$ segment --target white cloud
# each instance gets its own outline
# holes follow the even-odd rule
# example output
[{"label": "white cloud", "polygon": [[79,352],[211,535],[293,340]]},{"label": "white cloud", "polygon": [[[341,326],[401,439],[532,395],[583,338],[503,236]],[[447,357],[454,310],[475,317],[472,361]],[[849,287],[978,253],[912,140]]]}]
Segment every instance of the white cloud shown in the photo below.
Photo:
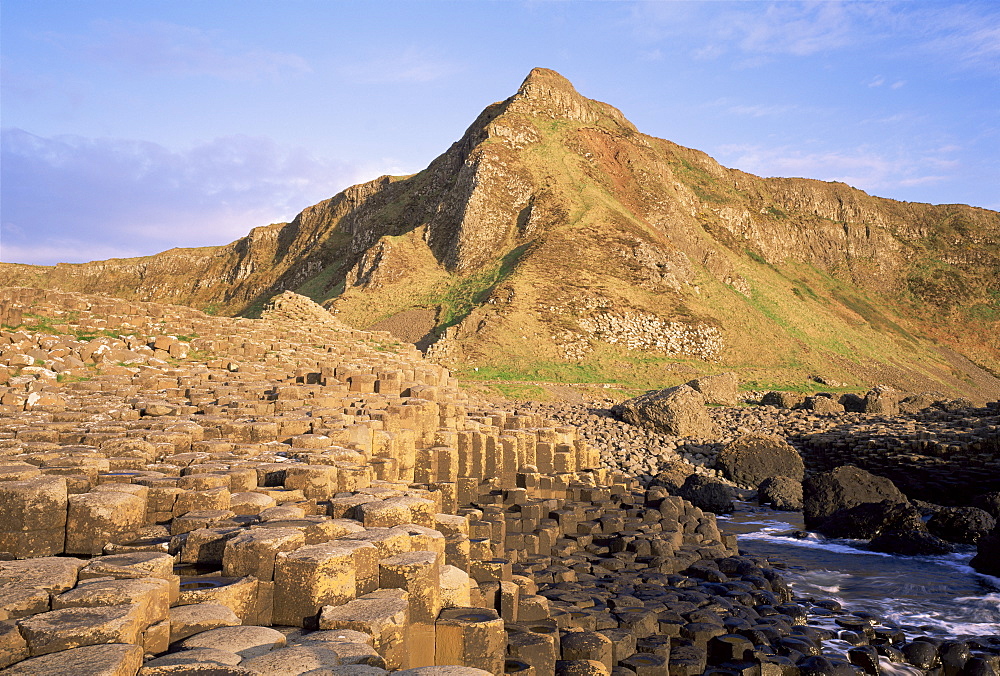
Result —
[{"label": "white cloud", "polygon": [[92,31],[84,36],[67,36],[48,33],[45,37],[57,44],[68,47],[88,58],[119,68],[146,74],[164,74],[186,76],[209,76],[227,80],[253,80],[303,74],[311,71],[309,64],[301,56],[288,52],[247,48],[226,38],[221,31],[212,31],[160,21],[153,22],[97,21],[92,24]]},{"label": "white cloud", "polygon": [[409,47],[397,53],[381,56],[364,61],[344,64],[339,67],[339,72],[351,81],[366,84],[411,83],[421,84],[444,78],[457,72],[461,69],[454,64],[439,58],[420,49]]},{"label": "white cloud", "polygon": [[18,129],[4,129],[2,144],[2,260],[37,263],[79,262],[99,257],[150,254],[167,248],[224,244],[246,234],[254,226],[288,220],[304,207],[332,196],[348,185],[377,176],[382,167],[396,164],[390,158],[367,166],[320,159],[301,149],[280,147],[269,139],[240,136],[220,138],[177,152],[154,143],[122,139],[98,139],[69,136],[42,138]]}]

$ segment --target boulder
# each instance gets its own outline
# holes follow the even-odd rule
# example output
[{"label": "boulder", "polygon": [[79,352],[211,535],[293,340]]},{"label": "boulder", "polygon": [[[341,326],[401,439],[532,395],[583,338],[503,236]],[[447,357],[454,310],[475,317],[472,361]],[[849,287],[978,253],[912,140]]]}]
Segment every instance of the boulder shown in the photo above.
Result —
[{"label": "boulder", "polygon": [[687,384],[702,394],[706,403],[728,406],[739,404],[739,382],[735,373],[728,372],[723,374],[702,377],[688,382]]},{"label": "boulder", "polygon": [[719,514],[729,513],[733,511],[735,494],[732,487],[716,479],[697,474],[691,474],[685,481],[679,492],[680,496],[703,510]]},{"label": "boulder", "polygon": [[717,436],[717,429],[705,407],[705,400],[702,394],[687,384],[645,394],[626,401],[614,407],[613,412],[623,420],[631,424],[651,429],[664,434],[687,437],[710,438]]},{"label": "boulder", "polygon": [[991,533],[979,539],[977,543],[977,555],[971,560],[970,565],[979,572],[985,574],[1000,577],[1000,526],[994,528]]},{"label": "boulder", "polygon": [[901,393],[891,387],[880,385],[871,389],[864,397],[864,412],[871,414],[896,415],[900,412],[899,403],[902,397]]},{"label": "boulder", "polygon": [[763,480],[758,487],[758,503],[763,504],[769,504],[773,509],[788,511],[801,511],[803,504],[803,494],[801,481],[785,476],[775,476]]},{"label": "boulder", "polygon": [[782,438],[772,435],[750,434],[739,437],[725,446],[718,454],[716,464],[726,478],[740,485],[756,486],[765,479],[776,476],[785,476],[801,481],[804,475],[804,464],[798,452]]},{"label": "boulder", "polygon": [[964,398],[958,398],[956,399],[946,399],[937,401],[934,403],[934,407],[941,410],[952,413],[968,409],[972,409],[976,408],[975,404],[971,400]]},{"label": "boulder", "polygon": [[845,411],[850,412],[864,412],[865,408],[865,399],[854,393],[844,393],[838,400],[839,403],[844,406]]},{"label": "boulder", "polygon": [[836,401],[830,396],[822,394],[807,397],[803,403],[802,408],[813,411],[817,413],[843,413],[845,409],[844,405]]},{"label": "boulder", "polygon": [[820,473],[805,480],[803,484],[804,499],[803,504],[806,526],[812,528],[837,511],[866,503],[879,503],[887,500],[896,503],[906,503],[907,499],[889,479],[875,475],[851,465],[846,465],[827,472]]},{"label": "boulder", "polygon": [[992,531],[998,521],[990,514],[978,507],[960,506],[958,507],[944,507],[938,510],[928,522],[927,527],[931,533],[947,541],[968,544],[974,544]]},{"label": "boulder", "polygon": [[889,530],[872,539],[868,546],[874,551],[906,555],[933,555],[949,553],[953,550],[948,543],[926,531],[913,529],[909,530]]},{"label": "boulder", "polygon": [[909,503],[886,500],[878,503],[867,502],[837,511],[815,526],[815,530],[829,537],[860,539],[870,539],[890,530],[903,531],[916,530],[927,531],[919,511]]},{"label": "boulder", "polygon": [[994,491],[979,495],[972,500],[972,505],[981,509],[989,513],[996,519],[1000,519],[1000,491]]},{"label": "boulder", "polygon": [[667,461],[660,464],[660,471],[652,478],[651,485],[656,486],[662,486],[668,489],[672,494],[677,494],[687,478],[694,473],[694,466],[687,462],[675,461]]},{"label": "boulder", "polygon": [[794,392],[772,391],[765,394],[761,400],[761,405],[767,405],[774,406],[778,408],[789,409],[795,408],[801,405],[805,400],[805,395]]},{"label": "boulder", "polygon": [[943,396],[940,392],[923,392],[921,393],[911,394],[903,398],[899,403],[899,410],[903,413],[916,413],[930,407],[937,401],[941,400]]}]

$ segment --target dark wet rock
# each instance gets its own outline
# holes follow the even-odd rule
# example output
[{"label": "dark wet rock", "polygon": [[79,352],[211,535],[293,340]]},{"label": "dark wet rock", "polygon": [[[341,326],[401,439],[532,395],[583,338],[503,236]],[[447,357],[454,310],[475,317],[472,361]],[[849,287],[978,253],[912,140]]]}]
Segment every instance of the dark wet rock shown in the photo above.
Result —
[{"label": "dark wet rock", "polygon": [[927,523],[928,531],[947,541],[968,544],[974,544],[980,539],[989,533],[996,525],[996,519],[989,513],[977,507],[967,506],[963,507],[946,507],[939,509]]},{"label": "dark wet rock", "polygon": [[1000,519],[1000,491],[994,491],[982,494],[973,499],[972,505],[981,509],[989,513],[996,519]]},{"label": "dark wet rock", "polygon": [[815,530],[829,537],[861,539],[871,539],[888,530],[906,531],[911,530],[927,530],[918,510],[908,503],[885,500],[878,503],[864,503],[845,509],[839,510],[816,525]]},{"label": "dark wet rock", "polygon": [[731,486],[716,479],[696,474],[689,475],[678,493],[682,497],[703,510],[719,514],[729,513],[733,511],[735,494]]},{"label": "dark wet rock", "polygon": [[915,640],[906,644],[902,649],[905,658],[908,663],[920,669],[928,670],[934,667],[938,662],[938,656],[937,647],[933,644],[929,642],[921,640]]},{"label": "dark wet rock", "polygon": [[878,644],[874,646],[879,655],[885,657],[892,663],[902,663],[906,661],[905,655],[901,649],[889,644]]},{"label": "dark wet rock", "polygon": [[798,452],[781,437],[761,434],[749,434],[740,437],[725,446],[719,453],[716,460],[716,466],[722,473],[724,477],[740,485],[756,486],[762,481],[770,477],[783,476],[802,481],[804,474],[804,464]]},{"label": "dark wet rock", "polygon": [[939,646],[938,655],[942,665],[946,673],[959,673],[971,655],[968,644],[962,641],[948,641]]},{"label": "dark wet rock", "polygon": [[903,504],[908,500],[891,481],[851,465],[846,465],[810,477],[803,482],[804,512],[807,527],[814,527],[831,515],[840,510],[866,503],[879,503],[886,500]]},{"label": "dark wet rock", "polygon": [[906,555],[933,555],[950,553],[954,549],[948,543],[924,530],[891,530],[883,533],[870,541],[869,546],[873,551]]},{"label": "dark wet rock", "polygon": [[821,655],[810,655],[797,663],[799,670],[800,676],[856,676],[853,668],[845,661],[837,660]]},{"label": "dark wet rock", "polygon": [[987,658],[980,656],[972,656],[965,662],[958,676],[997,676],[998,672],[996,668]]},{"label": "dark wet rock", "polygon": [[977,555],[971,560],[970,565],[976,570],[981,573],[996,576],[1000,576],[1000,527],[995,527],[991,533],[981,538],[977,543]]}]

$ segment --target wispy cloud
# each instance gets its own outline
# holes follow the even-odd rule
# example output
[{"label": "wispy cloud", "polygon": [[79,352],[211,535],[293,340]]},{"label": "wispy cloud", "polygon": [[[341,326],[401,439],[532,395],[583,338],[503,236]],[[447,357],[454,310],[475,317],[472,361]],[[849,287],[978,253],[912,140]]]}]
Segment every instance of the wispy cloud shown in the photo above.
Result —
[{"label": "wispy cloud", "polygon": [[775,56],[804,56],[849,47],[857,42],[857,21],[868,12],[857,3],[832,1],[819,2],[721,3],[679,3],[651,0],[637,4],[632,16],[634,29],[643,40],[654,42],[668,38],[694,44],[691,54],[699,59],[714,59],[735,54],[739,55],[739,64],[746,66],[764,62]]},{"label": "wispy cloud", "polygon": [[1000,59],[1000,8],[994,3],[983,4],[959,4],[918,6],[920,10],[904,17],[903,25],[918,38],[913,46],[959,68],[985,68],[996,74],[997,64]]},{"label": "wispy cloud", "polygon": [[952,155],[958,148],[946,147],[921,151],[901,151],[893,154],[863,146],[844,151],[832,150],[805,151],[787,146],[748,145],[725,145],[719,149],[720,158],[726,164],[761,176],[791,176],[841,182],[875,193],[901,187],[910,187],[941,182],[952,179],[952,172],[961,165]]},{"label": "wispy cloud", "polygon": [[410,47],[393,54],[384,55],[367,60],[344,64],[337,70],[350,81],[366,84],[411,83],[422,84],[443,78],[460,71],[459,66],[418,48]]},{"label": "wispy cloud", "polygon": [[854,12],[845,4],[836,1],[803,3],[791,2],[770,3],[764,11],[742,11],[735,13],[735,19],[728,30],[722,31],[724,37],[730,37],[743,52],[760,54],[804,56],[838,49],[851,45],[854,40]]},{"label": "wispy cloud", "polygon": [[81,35],[44,34],[50,41],[76,51],[84,57],[115,67],[144,74],[164,74],[184,76],[208,76],[228,80],[254,80],[264,78],[275,78],[308,73],[311,69],[307,61],[294,53],[245,47],[227,38],[222,31],[208,31],[198,28],[165,22],[95,21],[88,33]]},{"label": "wispy cloud", "polygon": [[303,149],[282,148],[269,139],[237,136],[216,139],[178,152],[150,142],[119,139],[98,139],[69,136],[43,138],[18,129],[5,129],[2,138],[2,260],[31,263],[78,262],[99,257],[147,254],[173,247],[224,244],[246,234],[251,227],[287,220],[306,206],[333,195],[340,189],[384,172],[391,160],[360,166],[315,158]]},{"label": "wispy cloud", "polygon": [[767,117],[785,115],[798,110],[798,106],[788,105],[735,105],[727,108],[727,112],[736,115],[755,117]]},{"label": "wispy cloud", "polygon": [[[686,46],[693,57],[701,59],[730,58],[734,67],[745,68],[768,63],[779,57],[803,57],[881,43],[897,44],[902,57],[921,53],[938,63],[956,68],[995,69],[1000,56],[1000,7],[995,3],[858,2],[847,0],[780,0],[769,2],[714,2],[688,3],[649,0],[635,4],[631,19],[633,31],[649,51],[661,45]],[[883,78],[882,84],[897,88],[903,83]]]}]

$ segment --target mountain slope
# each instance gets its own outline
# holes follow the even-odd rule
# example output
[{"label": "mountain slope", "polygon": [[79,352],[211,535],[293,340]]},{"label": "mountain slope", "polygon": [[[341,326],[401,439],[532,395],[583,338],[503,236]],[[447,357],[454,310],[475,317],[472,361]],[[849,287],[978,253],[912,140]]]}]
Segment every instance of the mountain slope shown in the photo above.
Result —
[{"label": "mountain slope", "polygon": [[688,372],[735,368],[756,385],[800,383],[814,372],[857,386],[886,381],[910,389],[940,389],[981,398],[1000,395],[1000,346],[995,335],[1000,311],[1000,213],[961,205],[927,205],[877,198],[843,184],[801,179],[766,179],[723,167],[703,153],[639,133],[614,107],[584,98],[557,72],[536,68],[513,97],[487,107],[458,142],[416,176],[382,178],[349,189],[300,213],[291,223],[266,226],[227,246],[173,250],[149,257],[50,267],[3,266],[0,272],[13,283],[186,304],[232,313],[251,312],[280,290],[293,289],[325,303],[346,322],[362,327],[416,322],[437,359],[481,367],[481,373],[531,379],[624,380],[640,387],[686,379]]}]

